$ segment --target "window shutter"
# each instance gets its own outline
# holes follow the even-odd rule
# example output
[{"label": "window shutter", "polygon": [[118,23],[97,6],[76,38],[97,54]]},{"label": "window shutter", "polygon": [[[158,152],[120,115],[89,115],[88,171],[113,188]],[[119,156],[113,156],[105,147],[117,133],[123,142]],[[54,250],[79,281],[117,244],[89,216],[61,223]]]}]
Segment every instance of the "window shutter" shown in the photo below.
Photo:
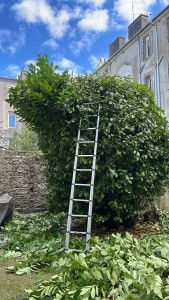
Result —
[{"label": "window shutter", "polygon": [[151,30],[149,34],[150,48],[150,56],[153,52],[153,31]]}]

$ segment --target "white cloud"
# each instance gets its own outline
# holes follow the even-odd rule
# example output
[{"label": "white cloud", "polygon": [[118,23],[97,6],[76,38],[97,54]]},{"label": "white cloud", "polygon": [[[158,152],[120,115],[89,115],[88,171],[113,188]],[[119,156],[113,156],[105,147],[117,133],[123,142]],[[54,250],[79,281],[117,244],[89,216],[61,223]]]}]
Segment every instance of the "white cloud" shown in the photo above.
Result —
[{"label": "white cloud", "polygon": [[25,32],[21,29],[20,28],[17,32],[13,31],[13,32],[9,30],[0,29],[0,51],[5,52],[6,52],[9,50],[11,54],[15,54],[17,50],[24,46],[25,44]]},{"label": "white cloud", "polygon": [[164,4],[166,6],[169,4],[169,0],[161,0],[162,4]]},{"label": "white cloud", "polygon": [[25,33],[22,29],[17,32],[14,32],[13,35],[13,41],[12,41],[10,46],[9,47],[10,52],[11,54],[15,54],[18,49],[23,47],[25,45],[25,41],[26,35],[25,37]]},{"label": "white cloud", "polygon": [[97,66],[100,60],[100,58],[94,55],[91,55],[89,58],[89,60],[90,64],[93,69],[97,69]]},{"label": "white cloud", "polygon": [[74,75],[80,73],[82,69],[82,67],[81,67],[74,62],[64,57],[62,58],[61,59],[57,61],[56,65],[60,66],[59,67],[59,70],[56,70],[60,72],[60,73],[64,71],[68,71],[69,73],[73,73]]},{"label": "white cloud", "polygon": [[[132,0],[129,4],[129,2],[125,0],[116,0],[114,6],[115,11],[119,14],[117,15],[130,22],[134,21],[133,20],[132,2]],[[149,7],[157,2],[155,1],[157,0],[138,0],[133,2],[134,4],[134,17],[136,18],[142,13],[144,14],[149,13]]]},{"label": "white cloud", "polygon": [[104,10],[88,11],[86,11],[86,13],[83,19],[78,22],[78,26],[79,25],[81,29],[89,31],[103,32],[107,31],[108,27],[108,19],[109,19],[108,15],[108,11],[105,9]]},{"label": "white cloud", "polygon": [[81,39],[82,40],[76,41],[72,41],[70,45],[69,46],[69,47],[73,53],[74,54],[79,54],[83,49],[87,50],[90,49],[90,48],[93,44],[95,40],[96,36],[95,34],[90,35],[86,34],[88,35],[84,35]]},{"label": "white cloud", "polygon": [[57,17],[52,20],[52,22],[49,22],[49,29],[51,33],[54,38],[62,38],[65,33],[69,27],[68,23],[70,20],[71,16],[68,11],[64,10],[61,10],[57,16]]},{"label": "white cloud", "polygon": [[102,7],[106,1],[107,0],[86,0],[86,2],[90,4],[90,3],[95,5],[97,7]]},{"label": "white cloud", "polygon": [[98,56],[92,55],[90,56],[88,60],[89,60],[91,66],[95,71],[97,68],[97,66],[100,62],[101,59],[102,63],[103,63],[107,60],[109,56],[108,53],[104,53],[103,58]]},{"label": "white cloud", "polygon": [[78,4],[80,4],[78,3],[84,4],[85,1],[85,4],[90,4],[88,5],[96,7],[100,8],[104,5],[107,0],[84,0],[86,1],[82,0],[75,0]]},{"label": "white cloud", "polygon": [[39,21],[42,21],[46,23],[49,22],[49,18],[53,18],[53,12],[51,7],[47,4],[45,0],[23,0],[19,3],[17,3],[12,6],[12,9],[16,12],[18,19],[23,20],[23,18],[26,22],[31,23],[35,23]]},{"label": "white cloud", "polygon": [[118,30],[120,31],[121,30],[126,30],[126,24],[122,23],[120,22],[122,21],[116,20],[114,18],[113,16],[110,22],[110,25],[112,29],[113,30],[119,31]]},{"label": "white cloud", "polygon": [[9,42],[10,40],[11,34],[10,30],[8,30],[0,29],[0,51],[5,52],[6,46],[6,42]]},{"label": "white cloud", "polygon": [[17,78],[17,76],[19,76],[21,72],[19,67],[20,66],[11,64],[7,67],[7,71],[10,75],[10,77]]},{"label": "white cloud", "polygon": [[50,33],[53,38],[57,38],[59,39],[63,37],[69,27],[69,23],[70,19],[73,19],[78,17],[80,13],[80,8],[76,6],[75,10],[71,10],[67,8],[61,9],[60,11],[56,12],[53,7],[48,4],[46,0],[21,0],[21,2],[13,5],[12,8],[15,12],[18,20],[22,20],[27,22],[28,23],[35,23],[33,24],[40,22],[44,23],[47,27]]},{"label": "white cloud", "polygon": [[4,7],[4,4],[0,3],[0,13],[1,13]]},{"label": "white cloud", "polygon": [[51,48],[54,49],[58,48],[58,45],[54,39],[50,39],[45,41],[44,40],[43,46],[46,46]]},{"label": "white cloud", "polygon": [[25,65],[27,66],[31,64],[35,65],[37,61],[34,59],[29,59],[25,61],[24,64]]}]

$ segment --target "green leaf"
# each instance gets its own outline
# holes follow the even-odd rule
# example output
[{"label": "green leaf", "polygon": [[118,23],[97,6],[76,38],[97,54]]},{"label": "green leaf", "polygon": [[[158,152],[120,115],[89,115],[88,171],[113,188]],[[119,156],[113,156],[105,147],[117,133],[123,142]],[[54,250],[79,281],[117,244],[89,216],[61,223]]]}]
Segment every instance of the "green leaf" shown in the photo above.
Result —
[{"label": "green leaf", "polygon": [[95,287],[94,286],[91,290],[91,297],[94,298],[95,298],[95,293],[96,295],[95,291]]}]

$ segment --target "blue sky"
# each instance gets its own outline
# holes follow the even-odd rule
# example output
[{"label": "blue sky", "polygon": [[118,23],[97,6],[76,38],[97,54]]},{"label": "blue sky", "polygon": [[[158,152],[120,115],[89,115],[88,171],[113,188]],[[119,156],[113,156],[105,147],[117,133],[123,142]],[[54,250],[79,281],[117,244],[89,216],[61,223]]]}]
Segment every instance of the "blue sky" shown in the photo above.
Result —
[{"label": "blue sky", "polygon": [[104,58],[108,58],[109,54],[109,46],[119,35],[127,38],[127,30],[128,26],[133,20],[133,12],[135,19],[141,13],[148,14],[152,13],[152,17],[155,17],[165,6],[169,4],[169,0],[133,0],[135,1],[127,0],[0,0],[0,77],[7,77],[16,78],[20,73],[23,66],[27,69],[28,63],[35,63],[38,54],[43,54],[47,53],[50,61],[58,65],[60,71],[67,70],[77,73],[93,72],[99,62],[100,57]]}]

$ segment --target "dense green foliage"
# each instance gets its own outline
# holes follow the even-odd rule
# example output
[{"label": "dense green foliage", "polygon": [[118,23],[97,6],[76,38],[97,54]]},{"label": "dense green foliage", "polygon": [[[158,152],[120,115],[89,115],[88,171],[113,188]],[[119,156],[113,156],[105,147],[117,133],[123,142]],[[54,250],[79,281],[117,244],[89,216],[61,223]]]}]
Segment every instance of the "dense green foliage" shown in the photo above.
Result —
[{"label": "dense green foliage", "polygon": [[63,251],[64,234],[61,234],[60,227],[64,218],[63,213],[57,216],[47,213],[42,213],[37,215],[24,218],[16,214],[14,220],[7,225],[5,230],[8,234],[8,238],[3,245],[5,252],[3,258],[19,257],[20,263],[14,267],[9,267],[7,271],[18,275],[27,274],[41,268],[45,269],[49,271],[51,269],[54,274],[52,280],[39,285],[38,290],[34,291],[28,290],[28,297],[24,300],[33,300],[37,299],[50,300],[54,299],[61,300],[99,300],[103,299],[128,300],[157,300],[161,299],[165,300],[169,299],[169,213],[164,212],[161,216],[160,223],[163,235],[146,236],[144,239],[138,240],[128,233],[126,233],[126,237],[122,238],[119,234],[109,236],[104,239],[99,239],[98,243],[94,245],[91,239],[91,252],[83,251],[79,254],[68,251]]},{"label": "dense green foliage", "polygon": [[20,131],[19,129],[19,131],[15,129],[13,132],[13,137],[12,141],[9,146],[9,147],[11,150],[22,151],[32,151],[36,152],[36,153],[40,151],[38,145],[38,137],[36,133],[28,128],[27,126]]},{"label": "dense green foliage", "polygon": [[[104,221],[128,224],[137,215],[141,208],[145,207],[157,197],[163,194],[168,181],[169,169],[169,138],[166,119],[162,117],[162,112],[156,107],[152,92],[143,85],[139,85],[131,79],[117,77],[103,76],[96,78],[86,75],[73,78],[65,72],[61,75],[56,72],[57,68],[48,62],[47,56],[43,57],[39,56],[36,66],[30,65],[26,81],[19,80],[18,85],[10,90],[10,96],[7,101],[15,107],[15,112],[22,117],[23,121],[29,124],[38,135],[40,148],[43,152],[47,168],[46,175],[49,188],[48,199],[53,210],[58,211],[67,211],[68,207],[77,132],[80,116],[84,115],[84,102],[101,102],[101,119],[100,123],[94,203],[94,219]],[[86,187],[78,191],[77,187],[75,192],[78,197],[85,199],[89,197],[89,192]],[[78,162],[78,167],[85,165],[91,167],[91,159],[85,160],[81,157]],[[78,182],[86,183],[90,181],[85,172],[77,178]],[[92,153],[94,147],[84,146],[80,151],[87,154]],[[82,128],[95,125],[94,122],[83,119]],[[86,132],[82,138],[94,139]],[[92,106],[86,112],[93,113]]]},{"label": "dense green foliage", "polygon": [[66,218],[64,212],[57,215],[54,215],[48,212],[43,212],[36,214],[31,214],[25,217],[15,212],[12,220],[5,226],[4,231],[7,235],[8,239],[3,242],[5,243],[0,245],[5,249],[16,250],[23,252],[33,248],[32,247],[33,245],[36,249],[36,243],[46,242],[47,242],[51,239],[55,239],[61,233],[60,229],[65,223]]},{"label": "dense green foliage", "polygon": [[39,268],[44,269],[51,265],[51,263],[63,251],[64,245],[64,238],[62,226],[66,223],[65,214],[61,213],[57,215],[54,215],[48,212],[43,212],[35,215],[33,214],[26,217],[21,216],[20,214],[14,213],[14,219],[6,225],[4,231],[8,238],[4,240],[4,242],[0,243],[0,248],[4,248],[4,254],[3,258],[13,258],[24,254],[24,258],[15,267],[13,266],[9,267],[8,272],[12,273],[16,273],[19,275],[26,273],[27,274],[34,270]]}]

